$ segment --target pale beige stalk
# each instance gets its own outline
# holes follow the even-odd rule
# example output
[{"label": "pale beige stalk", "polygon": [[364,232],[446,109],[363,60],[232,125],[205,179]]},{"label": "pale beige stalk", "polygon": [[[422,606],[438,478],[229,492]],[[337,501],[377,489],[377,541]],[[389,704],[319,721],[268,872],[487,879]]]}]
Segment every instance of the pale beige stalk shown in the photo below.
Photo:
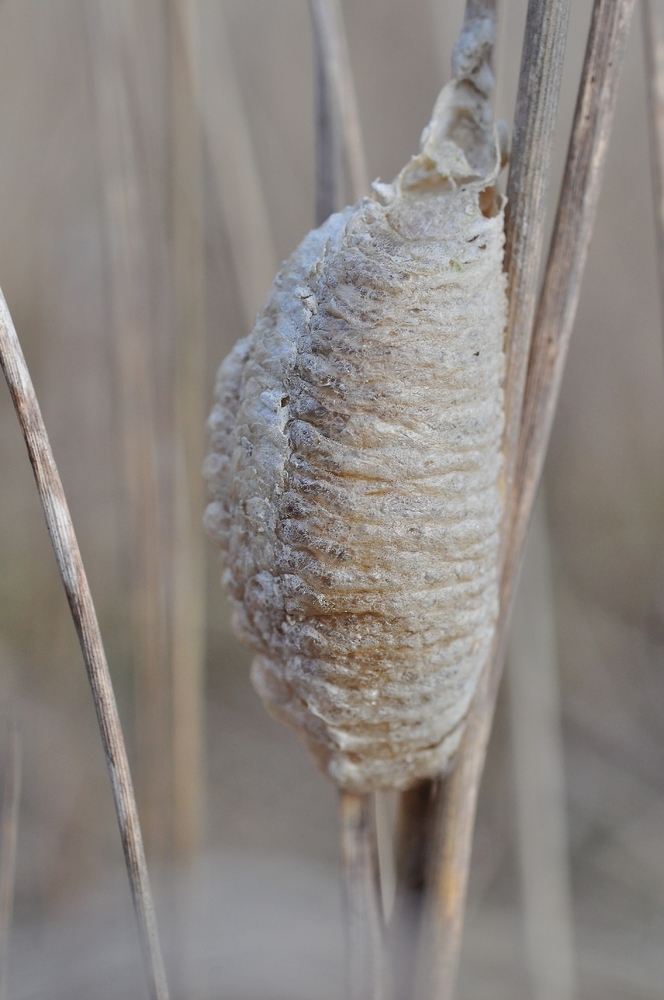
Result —
[{"label": "pale beige stalk", "polygon": [[664,11],[661,0],[642,0],[641,7],[644,54],[648,108],[651,172],[657,243],[657,264],[659,284],[660,318],[664,331]]},{"label": "pale beige stalk", "polygon": [[202,422],[204,417],[206,338],[204,286],[204,243],[199,108],[197,0],[169,0],[168,12],[171,59],[172,251],[175,328],[175,402],[174,531],[172,562],[173,603],[172,614],[173,762],[173,824],[176,855],[180,861],[189,861],[202,849],[206,796],[204,736],[205,690],[205,557],[201,522],[204,506],[204,492],[200,472],[204,456]]},{"label": "pale beige stalk", "polygon": [[507,661],[507,673],[517,810],[516,815],[527,957],[534,1000],[574,1000],[576,988],[563,748],[556,640],[553,583],[546,511],[541,489],[529,532],[515,605]]},{"label": "pale beige stalk", "polygon": [[468,718],[466,731],[438,825],[425,938],[421,946],[420,997],[444,1000],[453,997],[461,939],[477,797],[504,658],[509,609],[530,516],[544,460],[592,231],[634,0],[595,0],[591,25],[563,183],[542,294],[540,298],[530,356],[514,485],[516,499],[501,584],[501,612],[490,667],[483,675]]},{"label": "pale beige stalk", "polygon": [[10,730],[9,753],[5,776],[5,782],[2,811],[2,830],[0,860],[0,1000],[6,1000],[10,939],[14,906],[14,900],[22,776],[22,742],[16,716],[12,714]]},{"label": "pale beige stalk", "polygon": [[122,730],[95,609],[64,492],[30,376],[6,302],[0,291],[0,361],[25,439],[47,525],[86,667],[110,778],[130,886],[136,913],[145,967],[152,1000],[168,1000],[168,992],[140,826]]},{"label": "pale beige stalk", "polygon": [[142,76],[145,53],[139,52],[140,22],[133,0],[96,0],[85,5],[90,49],[109,282],[107,293],[113,358],[115,362],[115,411],[118,419],[127,510],[126,552],[129,572],[129,604],[132,623],[132,657],[135,674],[138,789],[146,831],[146,846],[151,856],[165,857],[170,827],[170,680],[168,671],[169,629],[166,590],[168,575],[167,517],[167,484],[160,463],[171,428],[160,394],[169,383],[168,263],[161,205],[156,197],[158,177],[151,110]]},{"label": "pale beige stalk", "polygon": [[[332,211],[339,210],[344,202],[341,193],[343,174],[337,159],[341,155],[348,175],[351,202],[369,193],[369,178],[357,100],[340,0],[309,0],[315,41],[318,90],[318,140],[317,151],[318,189],[321,205],[317,218],[320,225]],[[328,165],[335,165],[339,175],[330,185],[334,203],[328,210],[327,175]],[[322,137],[327,126],[340,144],[340,152],[330,148]]]},{"label": "pale beige stalk", "polygon": [[223,5],[216,0],[199,0],[201,85],[199,91],[204,142],[213,173],[215,194],[219,197],[241,300],[246,331],[252,327],[258,312],[265,300],[280,262],[275,247],[264,189],[233,61],[233,54],[228,36]]},{"label": "pale beige stalk", "polygon": [[386,1000],[390,996],[383,947],[384,927],[380,893],[374,797],[370,795],[361,795],[340,791],[340,809],[342,866],[344,875],[343,883],[347,965],[347,1000]]}]

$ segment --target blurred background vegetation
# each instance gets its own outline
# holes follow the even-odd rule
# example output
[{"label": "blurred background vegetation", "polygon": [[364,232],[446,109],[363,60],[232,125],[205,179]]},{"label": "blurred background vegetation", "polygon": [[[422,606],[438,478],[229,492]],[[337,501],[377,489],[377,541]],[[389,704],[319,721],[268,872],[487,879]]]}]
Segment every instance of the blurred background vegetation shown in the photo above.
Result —
[{"label": "blurred background vegetation", "polygon": [[[67,493],[98,611],[134,766],[172,973],[183,995],[232,1000],[339,996],[342,982],[336,796],[292,734],[269,719],[248,681],[249,656],[232,637],[216,554],[198,532],[202,496],[195,471],[180,468],[178,455],[208,410],[215,370],[236,339],[247,332],[278,264],[314,224],[313,56],[309,11],[305,0],[39,0],[4,0],[0,5],[0,281],[23,344]],[[596,228],[545,477],[563,743],[578,997],[664,998],[664,374],[658,307],[641,36],[637,16],[630,42]],[[116,823],[86,678],[10,399],[2,387],[0,401],[0,762],[6,761],[11,709],[20,719],[25,757],[9,997],[135,997],[143,987]],[[464,7],[460,0],[343,0],[344,14],[371,176],[390,180],[414,151],[449,66]],[[482,788],[460,996],[474,999],[537,995],[527,957],[514,772],[514,715],[502,696]],[[590,0],[573,3],[551,202],[560,182],[590,12]],[[496,116],[512,121],[526,0],[503,0]],[[188,600],[207,624],[203,671],[193,642],[176,670],[193,708],[178,722],[173,677],[178,610]],[[192,546],[205,545],[204,609],[198,604],[195,559],[191,587],[178,581],[178,489],[189,506]],[[204,384],[184,416],[182,406],[200,375],[187,382],[187,346],[204,345]],[[187,48],[186,15],[198,19],[198,41]],[[142,588],[162,588],[151,606]]]}]

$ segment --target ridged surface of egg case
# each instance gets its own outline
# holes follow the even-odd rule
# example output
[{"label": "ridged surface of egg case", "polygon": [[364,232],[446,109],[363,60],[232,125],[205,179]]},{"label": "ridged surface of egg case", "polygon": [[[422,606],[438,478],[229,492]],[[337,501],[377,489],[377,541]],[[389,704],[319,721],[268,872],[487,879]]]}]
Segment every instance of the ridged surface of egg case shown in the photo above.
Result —
[{"label": "ridged surface of egg case", "polygon": [[408,787],[418,779],[444,771],[458,745],[477,680],[489,656],[498,608],[498,569],[502,460],[505,293],[502,203],[485,216],[480,206],[482,193],[493,188],[497,167],[482,176],[450,137],[455,93],[451,85],[442,92],[421,149],[392,185],[376,185],[376,197],[361,200],[309,234],[281,270],[251,335],[239,342],[220,369],[210,426],[212,449],[205,468],[214,499],[207,511],[207,527],[220,544],[236,634],[255,650],[252,681],[272,713],[296,726],[323,769],[340,786],[351,791]]}]

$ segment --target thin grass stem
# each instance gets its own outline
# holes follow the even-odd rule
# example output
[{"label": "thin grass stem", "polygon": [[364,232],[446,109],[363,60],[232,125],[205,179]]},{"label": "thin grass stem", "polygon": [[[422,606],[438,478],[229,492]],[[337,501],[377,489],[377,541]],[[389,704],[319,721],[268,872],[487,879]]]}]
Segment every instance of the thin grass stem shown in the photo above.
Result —
[{"label": "thin grass stem", "polygon": [[437,865],[431,882],[430,913],[426,924],[429,940],[423,942],[423,997],[447,1000],[453,995],[459,953],[477,799],[498,688],[502,672],[510,608],[529,520],[542,470],[590,240],[612,123],[619,79],[634,0],[595,0],[590,30],[563,183],[541,297],[539,301],[527,375],[517,461],[513,485],[515,500],[501,586],[501,608],[491,661],[481,679],[470,713],[438,828],[436,848]]},{"label": "thin grass stem", "polygon": [[152,1000],[167,1000],[168,992],[137,809],[119,716],[96,613],[66,499],[32,382],[6,302],[0,291],[0,361],[24,436],[46,522],[84,659],[99,725],[103,748],[107,762],[130,886],[137,918],[145,966]]},{"label": "thin grass stem", "polygon": [[[580,293],[582,279],[593,229],[616,103],[619,82],[635,0],[595,0],[580,89],[543,287],[539,302],[528,369],[514,487],[516,502],[503,578],[502,609],[508,608],[507,595],[513,590],[529,522],[545,458]],[[503,610],[500,621],[507,622],[507,616]]]},{"label": "thin grass stem", "polygon": [[357,99],[341,5],[339,0],[309,0],[317,50],[322,54],[318,58],[319,71],[326,75],[326,90],[331,96],[337,121],[343,159],[348,174],[351,202],[369,193],[369,177]]},{"label": "thin grass stem", "polygon": [[390,972],[395,997],[399,1000],[409,1000],[412,994],[415,977],[415,967],[427,882],[427,861],[432,853],[433,823],[445,795],[445,778],[432,781],[425,779],[399,796],[395,836],[395,850],[397,878],[393,911],[388,932],[390,951]]},{"label": "thin grass stem", "polygon": [[371,794],[356,794],[340,791],[341,844],[347,957],[348,1000],[385,1000],[385,958],[383,944],[384,933],[376,832],[375,797]]},{"label": "thin grass stem", "polygon": [[20,803],[22,778],[22,745],[21,736],[16,716],[12,714],[10,733],[10,745],[5,782],[2,812],[2,829],[0,855],[0,1000],[6,1000],[9,957],[9,949],[14,903]]},{"label": "thin grass stem", "polygon": [[[504,266],[508,276],[508,299],[509,307],[506,338],[505,425],[504,440],[506,496],[510,498],[516,460],[528,360],[537,303],[553,145],[571,0],[529,0],[516,108],[507,195]],[[506,506],[506,523],[511,517],[509,502]]]},{"label": "thin grass stem", "polygon": [[659,287],[660,311],[660,320],[664,330],[664,11],[660,0],[641,0],[641,14],[647,97],[651,171],[657,246],[657,264]]},{"label": "thin grass stem", "polygon": [[342,156],[341,116],[335,79],[340,69],[335,48],[331,40],[332,33],[329,0],[309,0],[314,40],[316,91],[316,224],[320,225],[334,212],[340,209],[344,202]]},{"label": "thin grass stem", "polygon": [[199,5],[201,55],[200,59],[201,83],[199,94],[204,144],[213,173],[215,194],[219,198],[241,301],[244,324],[248,331],[253,325],[256,314],[263,304],[279,265],[265,194],[251,133],[234,65],[223,6],[215,0],[203,0]]},{"label": "thin grass stem", "polygon": [[204,752],[205,570],[205,556],[202,524],[204,492],[201,470],[205,452],[204,438],[206,345],[204,282],[204,239],[198,83],[197,0],[169,0],[168,12],[171,60],[172,236],[173,280],[176,345],[175,360],[175,441],[173,550],[172,555],[173,605],[172,609],[173,763],[174,846],[178,860],[188,862],[201,850],[203,838],[206,793]]},{"label": "thin grass stem", "polygon": [[135,680],[136,720],[136,775],[146,846],[150,858],[164,858],[169,851],[170,767],[169,613],[166,588],[168,576],[167,509],[163,464],[173,416],[163,413],[164,386],[170,383],[168,281],[165,228],[156,194],[159,183],[157,138],[153,131],[154,110],[145,73],[146,54],[139,46],[144,37],[137,6],[128,0],[95,0],[85,5],[103,208],[108,302],[115,418],[118,422],[121,480],[124,487],[127,525],[126,548],[131,628],[131,654]]},{"label": "thin grass stem", "polygon": [[563,746],[555,626],[553,583],[544,495],[540,490],[528,538],[519,588],[515,604],[507,662],[511,738],[516,795],[516,814],[527,961],[534,1000],[573,1000],[576,994]]}]

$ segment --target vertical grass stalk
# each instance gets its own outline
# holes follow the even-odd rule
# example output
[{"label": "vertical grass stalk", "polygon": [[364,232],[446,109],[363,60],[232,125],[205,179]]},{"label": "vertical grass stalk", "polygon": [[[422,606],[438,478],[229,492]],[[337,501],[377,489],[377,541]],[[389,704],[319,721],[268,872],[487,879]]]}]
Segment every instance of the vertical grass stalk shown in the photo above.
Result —
[{"label": "vertical grass stalk", "polygon": [[483,675],[470,712],[457,763],[449,782],[449,794],[440,819],[436,850],[437,866],[431,885],[430,908],[422,967],[424,976],[422,996],[445,1000],[453,995],[460,944],[477,797],[504,658],[509,613],[529,520],[542,470],[575,313],[594,220],[613,117],[619,79],[634,0],[595,0],[564,178],[530,353],[513,486],[514,501],[501,587],[501,610],[490,667]]},{"label": "vertical grass stalk", "polygon": [[110,778],[128,875],[137,917],[141,944],[152,1000],[167,1000],[168,992],[137,809],[120,721],[95,609],[68,507],[32,382],[6,302],[0,292],[0,361],[24,436],[47,526],[81,648],[91,689]]},{"label": "vertical grass stalk", "polygon": [[0,1000],[6,1000],[10,939],[13,913],[18,841],[19,816],[22,779],[22,741],[16,717],[12,714],[10,733],[10,745],[6,773],[2,812],[2,824],[0,866]]},{"label": "vertical grass stalk", "polygon": [[204,716],[205,607],[205,555],[202,524],[204,493],[201,471],[204,456],[205,368],[204,232],[203,227],[198,82],[197,35],[197,6],[195,0],[169,0],[169,19],[171,64],[172,214],[172,248],[176,343],[175,366],[175,439],[172,643],[174,840],[177,856],[182,860],[192,859],[202,846],[205,803]]}]

